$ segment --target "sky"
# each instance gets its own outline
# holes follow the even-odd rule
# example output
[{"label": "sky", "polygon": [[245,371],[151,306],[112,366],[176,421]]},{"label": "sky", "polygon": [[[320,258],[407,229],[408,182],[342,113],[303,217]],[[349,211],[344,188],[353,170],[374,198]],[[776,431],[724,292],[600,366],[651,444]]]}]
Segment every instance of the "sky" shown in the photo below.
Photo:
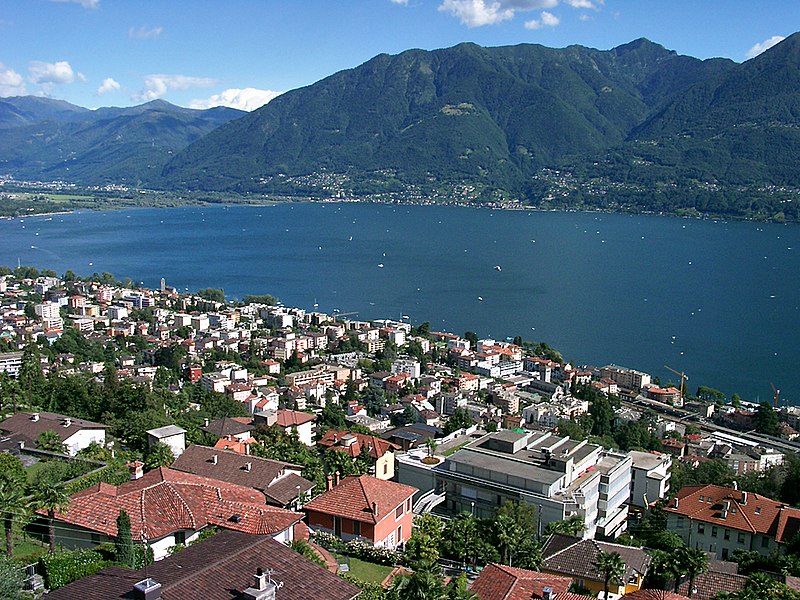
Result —
[{"label": "sky", "polygon": [[196,109],[222,105],[253,111],[282,92],[311,84],[342,69],[353,68],[380,53],[396,54],[410,48],[437,49],[468,41],[488,46],[534,43],[557,48],[577,44],[606,50],[643,36],[679,53],[701,58],[728,57],[740,63],[758,54],[800,28],[800,0],[522,0],[152,0],[3,0],[0,4],[0,97],[32,94],[56,98],[90,108],[134,105],[157,99]]}]

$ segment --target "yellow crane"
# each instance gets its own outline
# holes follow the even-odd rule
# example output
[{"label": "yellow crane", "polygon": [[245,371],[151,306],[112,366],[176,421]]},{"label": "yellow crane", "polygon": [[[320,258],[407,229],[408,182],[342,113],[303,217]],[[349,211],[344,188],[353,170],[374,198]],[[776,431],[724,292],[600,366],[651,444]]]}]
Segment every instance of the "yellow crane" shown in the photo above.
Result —
[{"label": "yellow crane", "polygon": [[689,379],[687,375],[682,371],[680,372],[664,364],[664,367],[681,378],[680,385],[680,394],[681,402],[683,402],[684,396],[685,381]]}]

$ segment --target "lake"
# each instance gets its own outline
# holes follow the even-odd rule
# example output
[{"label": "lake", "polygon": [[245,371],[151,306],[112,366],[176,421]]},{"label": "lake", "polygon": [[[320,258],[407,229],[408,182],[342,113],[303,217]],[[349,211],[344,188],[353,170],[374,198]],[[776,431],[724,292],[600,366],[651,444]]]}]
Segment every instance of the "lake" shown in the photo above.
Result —
[{"label": "lake", "polygon": [[800,227],[789,225],[693,220],[644,215],[509,211],[457,207],[306,203],[263,206],[227,206],[88,212],[0,221],[0,265],[27,264],[85,275],[106,271],[157,287],[161,277],[181,291],[220,286],[229,299],[270,292],[287,305],[358,313],[356,319],[409,317],[412,324],[430,320],[433,329],[502,339],[511,335],[549,343],[576,364],[621,364],[676,381],[663,365],[688,373],[690,390],[701,384],[751,399],[772,400],[771,381],[782,390],[781,400],[800,401],[800,382],[794,370],[800,362],[797,338],[800,307]]}]

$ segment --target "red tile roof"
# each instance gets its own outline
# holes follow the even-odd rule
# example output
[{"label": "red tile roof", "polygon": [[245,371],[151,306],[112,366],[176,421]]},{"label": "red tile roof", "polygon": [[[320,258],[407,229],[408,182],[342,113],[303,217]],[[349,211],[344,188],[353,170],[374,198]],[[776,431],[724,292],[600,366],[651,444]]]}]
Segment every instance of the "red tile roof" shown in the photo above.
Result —
[{"label": "red tile roof", "polygon": [[[325,448],[349,453],[353,457],[357,457],[360,455],[362,446],[366,446],[369,450],[370,457],[376,460],[382,457],[386,452],[395,450],[401,448],[395,444],[376,436],[346,431],[342,431],[328,430],[323,437],[319,440],[318,445]],[[357,440],[348,446],[341,445],[342,439],[348,435],[355,437]]]},{"label": "red tile roof", "polygon": [[315,415],[303,412],[285,409],[279,409],[277,412],[277,426],[284,427],[298,426],[308,422],[314,421],[317,417]]},{"label": "red tile roof", "polygon": [[564,593],[568,591],[572,581],[570,577],[565,577],[496,564],[489,564],[480,574],[469,590],[477,595],[480,600],[527,600],[542,596],[543,587],[549,587],[556,593]]},{"label": "red tile roof", "polygon": [[[756,533],[773,537],[779,542],[785,542],[800,531],[800,509],[794,508],[761,495],[714,485],[694,485],[683,487],[665,509],[670,513],[687,517],[691,519],[752,533]],[[727,503],[728,508],[723,518],[723,512]]]},{"label": "red tile roof", "polygon": [[669,591],[654,589],[642,589],[624,595],[624,600],[689,600],[687,596],[686,596]]},{"label": "red tile roof", "polygon": [[302,518],[301,514],[268,505],[262,493],[254,489],[161,467],[146,473],[142,478],[117,486],[101,483],[73,494],[67,512],[55,514],[62,521],[111,536],[117,535],[116,520],[120,510],[125,510],[130,517],[133,536],[138,540],[144,531],[148,539],[156,539],[180,529],[199,529],[209,524],[253,534],[275,534],[291,526]]},{"label": "red tile roof", "polygon": [[[367,523],[376,524],[388,515],[392,513],[418,490],[412,487],[390,481],[381,480],[367,475],[360,475],[346,478],[337,486],[305,504],[304,509]],[[377,507],[377,516],[373,511],[373,507]]]},{"label": "red tile roof", "polygon": [[[748,580],[746,576],[735,574],[715,572],[708,572],[697,576],[694,582],[694,589],[697,589],[692,595],[693,600],[713,600],[721,592],[735,593],[741,591],[744,587]],[[688,595],[689,591],[689,584],[688,580],[680,584],[679,592]]]}]

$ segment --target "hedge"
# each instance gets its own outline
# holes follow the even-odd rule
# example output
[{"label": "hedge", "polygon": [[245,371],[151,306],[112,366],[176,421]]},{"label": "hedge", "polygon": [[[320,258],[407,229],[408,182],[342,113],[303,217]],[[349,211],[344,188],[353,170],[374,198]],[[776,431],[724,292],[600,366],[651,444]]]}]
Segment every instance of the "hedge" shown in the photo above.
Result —
[{"label": "hedge", "polygon": [[315,541],[328,550],[352,556],[370,562],[391,566],[398,564],[401,558],[401,554],[393,550],[382,547],[375,547],[359,539],[355,539],[345,542],[336,536],[325,532],[316,532],[313,536]]},{"label": "hedge", "polygon": [[39,559],[40,572],[44,575],[45,586],[49,589],[57,589],[81,578],[95,573],[110,564],[100,554],[91,550],[75,550],[71,551],[64,551],[44,556]]}]

